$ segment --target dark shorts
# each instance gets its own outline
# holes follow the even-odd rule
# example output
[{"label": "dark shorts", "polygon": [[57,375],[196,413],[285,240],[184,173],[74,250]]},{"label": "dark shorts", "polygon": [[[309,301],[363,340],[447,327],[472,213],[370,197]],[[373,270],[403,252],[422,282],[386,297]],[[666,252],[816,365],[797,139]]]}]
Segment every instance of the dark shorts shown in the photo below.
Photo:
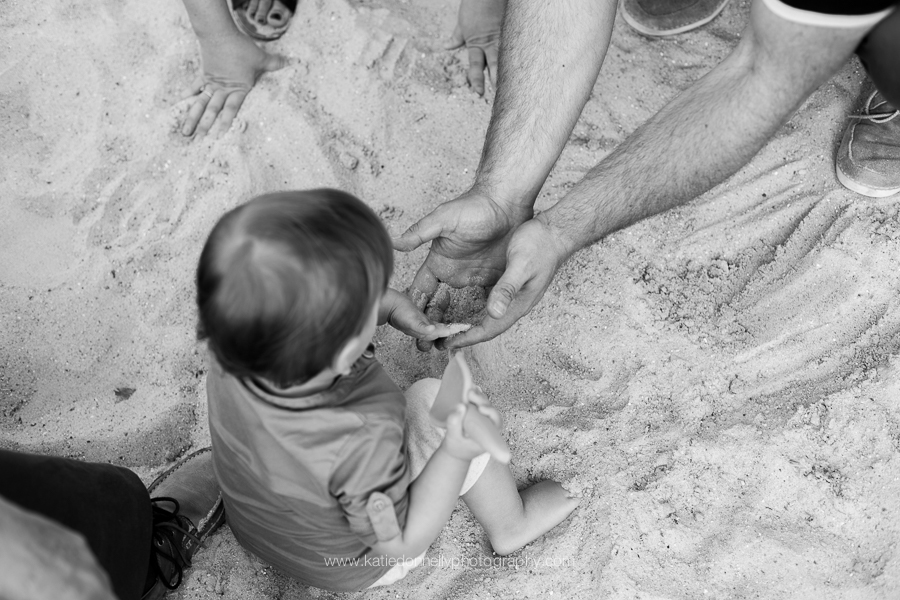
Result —
[{"label": "dark shorts", "polygon": [[785,19],[806,24],[827,27],[844,27],[875,26],[857,47],[857,54],[874,83],[883,96],[896,107],[900,107],[900,3],[895,0],[854,0],[850,1],[828,0],[764,0],[766,5],[774,12]]}]

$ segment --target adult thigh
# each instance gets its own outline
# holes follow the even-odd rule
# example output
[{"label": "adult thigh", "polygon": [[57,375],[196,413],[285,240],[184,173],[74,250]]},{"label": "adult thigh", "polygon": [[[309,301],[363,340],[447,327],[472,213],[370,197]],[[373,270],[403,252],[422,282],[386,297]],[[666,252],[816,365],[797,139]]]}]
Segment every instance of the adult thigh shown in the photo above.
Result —
[{"label": "adult thigh", "polygon": [[900,7],[889,16],[883,20],[866,36],[857,49],[857,53],[874,83],[883,96],[895,107],[900,108]]}]

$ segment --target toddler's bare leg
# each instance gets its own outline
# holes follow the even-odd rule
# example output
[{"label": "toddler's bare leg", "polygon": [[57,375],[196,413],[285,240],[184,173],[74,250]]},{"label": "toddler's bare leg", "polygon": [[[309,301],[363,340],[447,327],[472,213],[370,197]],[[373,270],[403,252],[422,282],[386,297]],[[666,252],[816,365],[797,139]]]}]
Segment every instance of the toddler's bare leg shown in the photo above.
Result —
[{"label": "toddler's bare leg", "polygon": [[554,481],[543,481],[519,492],[514,479],[507,466],[490,459],[482,475],[469,491],[463,495],[463,499],[476,518],[486,531],[495,552],[500,555],[510,554],[544,534],[567,518],[580,502],[577,498],[572,498],[560,484]]}]

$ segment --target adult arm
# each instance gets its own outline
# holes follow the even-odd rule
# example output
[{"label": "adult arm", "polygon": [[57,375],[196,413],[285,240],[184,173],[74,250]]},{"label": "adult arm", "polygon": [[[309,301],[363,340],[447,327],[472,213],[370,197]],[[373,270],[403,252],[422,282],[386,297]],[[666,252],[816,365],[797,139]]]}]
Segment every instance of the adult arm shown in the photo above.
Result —
[{"label": "adult arm", "polygon": [[585,176],[560,202],[519,228],[509,243],[506,270],[488,297],[488,314],[480,325],[446,342],[449,347],[465,346],[496,337],[537,304],[558,269],[573,252],[637,221],[689,201],[726,179],[752,158],[805,99],[845,63],[869,28],[842,29],[808,26],[787,21],[772,13],[761,0],[753,4],[750,22],[735,50],[719,65],[666,106]]},{"label": "adult arm", "polygon": [[501,275],[506,263],[506,249],[513,230],[532,216],[532,207],[540,189],[562,150],[591,92],[607,50],[615,14],[616,0],[554,0],[542,2],[510,2],[503,23],[497,93],[480,163],[472,190],[440,206],[411,227],[393,242],[397,250],[409,251],[427,242],[433,242],[428,255],[409,289],[413,299],[421,309],[430,301],[442,280],[454,287],[494,284]]},{"label": "adult arm", "polygon": [[195,96],[182,127],[182,135],[189,136],[195,133],[205,135],[218,120],[223,131],[228,129],[250,90],[263,73],[283,68],[285,62],[282,57],[269,54],[260,48],[248,37],[238,30],[231,17],[226,0],[182,0],[200,45],[203,70],[190,87],[189,93]]}]

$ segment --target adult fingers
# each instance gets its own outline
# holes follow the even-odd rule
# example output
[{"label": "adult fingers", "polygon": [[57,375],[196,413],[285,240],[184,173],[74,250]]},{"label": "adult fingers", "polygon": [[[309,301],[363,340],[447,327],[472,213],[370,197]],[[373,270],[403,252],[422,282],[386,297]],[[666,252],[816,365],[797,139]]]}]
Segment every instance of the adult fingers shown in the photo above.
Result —
[{"label": "adult fingers", "polygon": [[[440,283],[427,264],[423,264],[419,269],[406,293],[418,309],[424,313],[438,288]],[[425,352],[430,351],[433,345],[433,340],[416,340],[416,346],[418,350]]]},{"label": "adult fingers", "polygon": [[423,244],[441,236],[443,232],[443,226],[437,209],[436,209],[409,227],[401,236],[392,239],[394,249],[404,252],[408,252],[413,250]]},{"label": "adult fingers", "polygon": [[185,136],[191,136],[195,132],[197,125],[204,113],[211,98],[208,94],[202,93],[196,96],[190,108],[182,127],[182,134]]},{"label": "adult fingers", "polygon": [[503,319],[493,319],[487,314],[481,323],[464,332],[454,336],[436,341],[434,346],[439,350],[452,350],[467,347],[493,339],[503,333],[519,318],[525,314],[514,316],[513,311],[509,311]]},{"label": "adult fingers", "polygon": [[538,295],[542,293],[542,288],[527,289],[527,285],[535,276],[515,261],[510,261],[506,271],[491,291],[487,303],[488,311],[481,323],[465,332],[442,341],[438,346],[439,349],[455,349],[490,340],[504,332],[529,311],[536,302]]},{"label": "adult fingers", "polygon": [[495,43],[485,48],[484,51],[487,63],[491,84],[495,91],[497,87],[498,63],[499,57],[499,43]]},{"label": "adult fingers", "polygon": [[196,134],[203,136],[208,133],[225,104],[228,93],[223,90],[216,90],[206,106],[202,117],[197,125]]},{"label": "adult fingers", "polygon": [[484,95],[484,80],[485,58],[485,52],[479,47],[468,47],[469,66],[467,76],[470,85],[474,91],[480,95]]},{"label": "adult fingers", "polygon": [[243,102],[247,95],[247,91],[237,91],[229,94],[221,111],[218,118],[219,122],[220,131],[224,132],[229,130]]},{"label": "adult fingers", "polygon": [[[430,322],[441,323],[445,312],[449,305],[450,301],[450,291],[446,288],[439,291],[439,283],[435,277],[434,282],[434,290],[430,293],[431,299],[425,310],[425,315]],[[418,350],[425,352],[430,351],[434,343],[433,340],[419,339],[416,344]],[[432,285],[429,281],[428,286]]]},{"label": "adult fingers", "polygon": [[524,266],[526,263],[509,260],[506,270],[494,286],[489,295],[487,302],[488,315],[495,319],[502,319],[505,315],[508,308],[518,296],[520,291],[535,275]]},{"label": "adult fingers", "polygon": [[465,44],[465,39],[458,23],[456,27],[450,38],[445,42],[444,47],[445,50],[453,50],[457,49],[461,47]]},{"label": "adult fingers", "polygon": [[438,288],[440,283],[426,262],[419,269],[406,293],[418,310],[424,313]]},{"label": "adult fingers", "polygon": [[202,74],[196,77],[189,86],[185,88],[182,94],[182,100],[185,100],[198,94],[200,94],[206,82]]},{"label": "adult fingers", "polygon": [[275,54],[267,54],[266,60],[263,66],[264,71],[270,72],[279,70],[287,65],[287,59],[281,55]]},{"label": "adult fingers", "polygon": [[434,323],[430,323],[431,328],[420,337],[432,341],[439,339],[440,338],[446,338],[467,330],[472,326],[464,323]]}]

